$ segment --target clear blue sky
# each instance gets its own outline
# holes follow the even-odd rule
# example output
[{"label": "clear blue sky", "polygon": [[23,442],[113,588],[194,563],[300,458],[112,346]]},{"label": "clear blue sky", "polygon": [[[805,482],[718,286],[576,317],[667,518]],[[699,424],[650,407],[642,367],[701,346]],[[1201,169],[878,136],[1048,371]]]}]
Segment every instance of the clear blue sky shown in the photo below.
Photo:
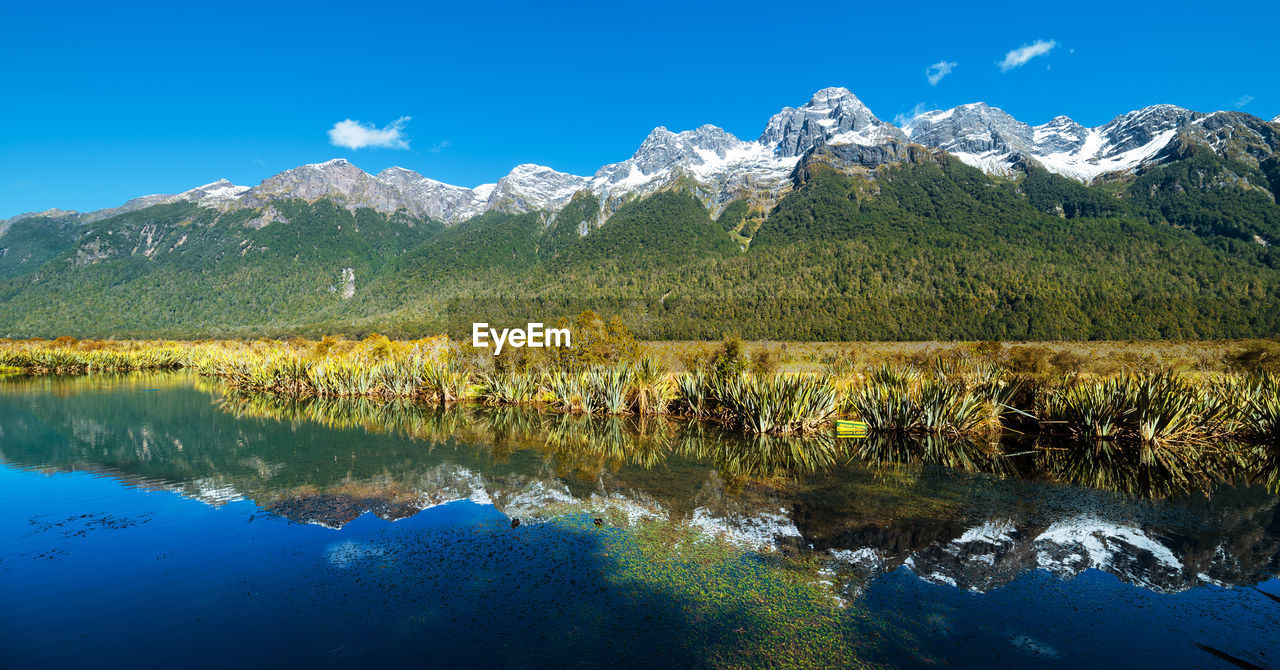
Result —
[{"label": "clear blue sky", "polygon": [[[1166,101],[1199,110],[1239,109],[1268,119],[1280,112],[1276,32],[1280,7],[1272,2],[1174,3],[878,3],[729,2],[692,8],[683,3],[329,3],[219,2],[192,3],[7,3],[0,29],[0,128],[0,218],[52,207],[85,210],[114,206],[137,194],[178,191],[223,177],[247,186],[296,165],[342,156],[370,172],[397,164],[447,182],[470,186],[496,180],[517,163],[531,162],[582,175],[629,156],[654,126],[682,130],[712,122],[743,138],[755,138],[775,110],[804,103],[815,89],[835,85],[848,87],[882,117],[982,100],[1035,124],[1064,113],[1089,126],[1143,105]],[[327,131],[346,118],[383,127],[403,116],[408,149],[334,147]],[[1000,67],[1010,51],[1039,42],[1055,46],[1015,67]],[[926,70],[937,63],[955,63],[950,72],[931,85]]]}]

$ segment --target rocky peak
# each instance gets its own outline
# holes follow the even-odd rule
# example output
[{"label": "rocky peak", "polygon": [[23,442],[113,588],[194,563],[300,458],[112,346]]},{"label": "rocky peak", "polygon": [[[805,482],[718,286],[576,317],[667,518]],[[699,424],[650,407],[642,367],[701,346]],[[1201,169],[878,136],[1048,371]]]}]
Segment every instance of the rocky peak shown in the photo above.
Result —
[{"label": "rocky peak", "polygon": [[[297,198],[309,201],[327,198],[351,208],[368,207],[387,214],[407,206],[399,189],[364,172],[344,159],[334,159],[323,163],[303,165],[270,177],[241,196],[241,202],[246,206],[257,207],[281,198]],[[413,212],[417,208],[407,207]]]},{"label": "rocky peak", "polygon": [[1105,158],[1132,151],[1150,144],[1162,135],[1166,136],[1165,143],[1179,129],[1205,115],[1169,104],[1160,104],[1151,106],[1121,115],[1097,129],[1109,147],[1101,156]]},{"label": "rocky peak", "polygon": [[820,90],[804,105],[799,108],[786,107],[771,118],[758,141],[773,150],[776,155],[788,157],[800,156],[814,146],[840,135],[846,141],[857,142],[860,136],[880,138],[904,139],[905,135],[895,127],[875,117],[871,110],[847,89],[835,87]]},{"label": "rocky peak", "polygon": [[1253,115],[1236,111],[1217,111],[1200,117],[1183,129],[1188,137],[1208,146],[1220,155],[1255,165],[1275,155],[1280,149],[1280,132],[1273,125]]},{"label": "rocky peak", "polygon": [[488,194],[486,209],[498,209],[502,211],[521,212],[558,207],[564,205],[577,191],[590,186],[590,178],[559,172],[551,168],[535,164],[522,164],[515,167],[510,173],[499,180]]},{"label": "rocky peak", "polygon": [[250,189],[249,187],[241,186],[235,184],[226,179],[220,179],[214,182],[188,190],[175,196],[173,200],[183,200],[211,206],[229,202]]},{"label": "rocky peak", "polygon": [[963,105],[949,110],[927,112],[913,119],[909,124],[911,141],[943,149],[954,153],[971,154],[984,154],[996,152],[1030,151],[1035,141],[1033,129],[1002,110],[980,102]]},{"label": "rocky peak", "polygon": [[27,219],[41,217],[54,218],[52,219],[77,216],[81,213],[74,210],[64,210],[57,208],[52,208],[43,211],[22,213],[5,220],[0,220],[0,225],[16,223],[16,222]]},{"label": "rocky peak", "polygon": [[1077,150],[1083,146],[1089,135],[1089,129],[1066,116],[1059,116],[1046,123],[1033,128],[1033,139],[1037,151],[1044,153],[1057,153]]},{"label": "rocky peak", "polygon": [[400,189],[413,192],[422,191],[446,190],[471,191],[467,188],[448,184],[426,177],[415,171],[400,167],[393,166],[385,169],[374,176],[378,180]]},{"label": "rocky peak", "polygon": [[743,142],[723,129],[709,124],[693,130],[674,133],[663,127],[655,128],[632,156],[630,164],[635,165],[644,175],[651,175],[678,165],[699,165],[712,158],[723,159],[730,150],[741,147]]},{"label": "rocky peak", "polygon": [[414,171],[399,167],[389,167],[378,173],[375,178],[399,191],[404,208],[418,216],[423,216],[447,223],[456,223],[483,212],[489,192],[447,184],[425,177]]},{"label": "rocky peak", "polygon": [[412,170],[396,166],[392,166],[385,169],[374,176],[381,180],[390,183],[412,183],[425,178],[423,175]]}]

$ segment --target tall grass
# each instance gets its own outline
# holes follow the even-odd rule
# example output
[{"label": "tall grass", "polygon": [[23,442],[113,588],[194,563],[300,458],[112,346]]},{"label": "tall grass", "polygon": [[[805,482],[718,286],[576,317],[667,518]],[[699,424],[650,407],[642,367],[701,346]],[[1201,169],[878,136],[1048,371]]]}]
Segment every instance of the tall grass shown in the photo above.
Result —
[{"label": "tall grass", "polygon": [[143,370],[172,369],[181,367],[185,360],[185,350],[181,344],[172,342],[148,341],[116,343],[102,342],[77,343],[28,341],[24,342],[6,342],[0,345],[0,368],[11,368],[33,374],[70,374]]},{"label": "tall grass", "polygon": [[881,433],[961,436],[998,432],[1003,426],[1002,420],[1010,407],[1009,403],[1017,385],[995,379],[993,374],[985,371],[972,382],[952,367],[936,367],[930,376],[913,369],[897,370],[885,366],[873,372],[865,384],[851,391],[846,400],[847,407],[864,421],[872,431]]},{"label": "tall grass", "polygon": [[583,367],[504,368],[442,337],[402,343],[373,335],[362,341],[333,340],[164,342],[0,341],[0,370],[37,374],[186,368],[236,388],[295,397],[402,398],[442,403],[475,401],[491,405],[545,404],[568,413],[647,416],[666,414],[713,420],[757,434],[808,433],[825,430],[834,417],[861,418],[875,433],[975,437],[1017,430],[1066,431],[1085,442],[1147,445],[1148,451],[1230,437],[1255,442],[1280,442],[1280,377],[1274,374],[1206,374],[1192,377],[1162,371],[1101,376],[1078,373],[1057,378],[1011,371],[984,357],[941,357],[908,365],[881,364],[863,374],[852,367],[828,366],[839,375],[783,374],[739,371],[740,366],[698,366],[687,372],[673,372],[648,358]]},{"label": "tall grass", "polygon": [[745,372],[723,376],[695,370],[678,377],[675,384],[675,407],[692,417],[717,419],[740,427],[751,433],[776,433],[809,432],[819,429],[836,414],[838,393],[826,379],[800,375],[790,376],[761,375]]},{"label": "tall grass", "polygon": [[813,431],[830,419],[836,410],[837,395],[833,388],[823,380],[809,377],[763,377],[748,373],[719,381],[712,386],[719,406],[737,423],[751,433],[784,433]]},{"label": "tall grass", "polygon": [[1076,436],[1092,440],[1127,440],[1146,445],[1169,445],[1199,442],[1212,438],[1226,436],[1241,430],[1240,405],[1255,401],[1240,385],[1195,384],[1183,377],[1167,372],[1128,374],[1103,380],[1076,381],[1050,393],[1046,404],[1047,420],[1064,422]]}]

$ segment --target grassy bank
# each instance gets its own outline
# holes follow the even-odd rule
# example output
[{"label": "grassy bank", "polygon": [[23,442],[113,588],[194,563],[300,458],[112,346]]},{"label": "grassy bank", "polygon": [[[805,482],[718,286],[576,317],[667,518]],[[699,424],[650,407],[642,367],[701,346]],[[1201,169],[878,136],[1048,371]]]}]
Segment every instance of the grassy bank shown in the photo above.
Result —
[{"label": "grassy bank", "polygon": [[834,418],[861,418],[877,433],[977,437],[1013,432],[1067,434],[1107,449],[1132,444],[1163,448],[1228,438],[1256,442],[1280,440],[1280,377],[1269,369],[1276,361],[1269,342],[1209,343],[1193,358],[1190,345],[1096,344],[1093,358],[1073,351],[1078,345],[973,343],[889,345],[779,345],[728,340],[709,344],[637,343],[606,327],[576,350],[518,350],[511,356],[494,357],[443,337],[397,342],[378,335],[361,340],[79,342],[72,339],[0,342],[0,366],[36,374],[186,368],[243,390],[295,397],[405,398],[438,403],[471,402],[493,405],[538,405],[570,413],[618,415],[666,415],[712,420],[750,433],[777,434],[825,432]]}]

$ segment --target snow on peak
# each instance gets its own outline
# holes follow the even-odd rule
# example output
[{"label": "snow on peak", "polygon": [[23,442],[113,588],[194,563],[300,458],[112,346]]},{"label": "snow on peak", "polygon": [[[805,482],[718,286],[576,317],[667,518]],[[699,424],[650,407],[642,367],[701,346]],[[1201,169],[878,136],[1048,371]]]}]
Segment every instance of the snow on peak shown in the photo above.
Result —
[{"label": "snow on peak", "polygon": [[567,202],[576,192],[590,185],[590,178],[560,172],[548,167],[530,163],[518,165],[496,183],[489,192],[486,201],[488,209],[498,208],[507,211],[527,211],[560,207]]},{"label": "snow on peak", "polygon": [[866,107],[851,91],[843,87],[828,87],[815,92],[806,106],[812,108],[831,108],[842,105],[855,105],[865,109]]},{"label": "snow on peak", "polygon": [[950,151],[966,163],[992,173],[1010,173],[1018,156],[1030,156],[1050,171],[1086,182],[1108,172],[1131,170],[1153,158],[1182,128],[1204,116],[1170,104],[1154,105],[1118,116],[1102,126],[1087,128],[1065,116],[1058,116],[1046,123],[1033,127],[1018,120],[1002,110],[983,103],[972,103],[947,110],[920,114],[908,124],[912,141]]},{"label": "snow on peak", "polygon": [[355,167],[344,158],[334,158],[321,163],[309,164],[302,167],[307,167],[321,169],[347,167]]},{"label": "snow on peak", "polygon": [[834,136],[849,133],[858,134],[873,126],[878,128],[875,132],[887,138],[906,139],[906,135],[900,130],[874,116],[870,109],[848,90],[840,87],[833,87],[817,91],[808,103],[798,108],[787,107],[771,117],[758,142],[770,148],[779,156],[790,157],[800,156],[815,146],[829,141]]},{"label": "snow on peak", "polygon": [[651,131],[629,159],[600,167],[591,177],[577,176],[532,163],[518,165],[495,183],[466,188],[433,180],[405,167],[389,167],[371,176],[341,157],[300,166],[267,178],[253,189],[221,180],[177,194],[144,196],[113,209],[82,215],[87,221],[166,202],[184,200],[217,207],[259,207],[277,198],[331,198],[349,207],[370,207],[385,212],[405,210],[452,224],[496,207],[509,211],[558,208],[580,190],[589,189],[600,196],[605,210],[615,208],[630,197],[651,193],[680,180],[692,179],[697,195],[713,209],[742,197],[762,204],[775,200],[789,185],[789,176],[802,156],[820,144],[874,146],[890,141],[908,141],[949,151],[963,161],[991,173],[1010,173],[1023,157],[1032,159],[1051,171],[1087,182],[1107,172],[1131,170],[1155,158],[1177,133],[1195,123],[1201,131],[1226,137],[1243,115],[1225,112],[1206,115],[1168,104],[1154,105],[1116,117],[1102,126],[1088,128],[1063,115],[1035,127],[1019,121],[1005,111],[982,102],[920,113],[898,127],[877,118],[847,87],[827,87],[816,92],[801,107],[785,107],[770,118],[758,139],[748,142],[711,123],[677,133],[661,125]]},{"label": "snow on peak", "polygon": [[250,187],[237,185],[226,179],[220,179],[214,182],[191,189],[175,196],[176,199],[196,202],[203,205],[213,205],[229,202],[249,190]]}]

